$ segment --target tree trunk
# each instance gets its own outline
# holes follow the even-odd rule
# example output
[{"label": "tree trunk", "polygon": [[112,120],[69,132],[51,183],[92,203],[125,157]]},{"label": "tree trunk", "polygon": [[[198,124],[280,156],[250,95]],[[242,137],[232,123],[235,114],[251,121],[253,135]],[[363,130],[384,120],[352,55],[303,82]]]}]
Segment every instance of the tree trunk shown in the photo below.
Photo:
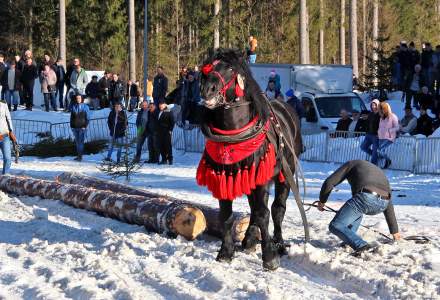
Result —
[{"label": "tree trunk", "polygon": [[5,175],[0,177],[0,189],[6,192],[29,196],[38,196],[46,199],[61,200],[65,203],[74,207],[96,212],[99,214],[128,223],[142,225],[148,230],[160,233],[164,232],[168,232],[174,235],[181,235],[189,240],[193,240],[205,230],[206,226],[206,221],[202,212],[198,209],[186,204],[172,202],[162,197],[153,197],[149,198],[124,194],[119,194],[109,191],[101,191],[77,185],[65,184],[53,181],[49,181],[24,177]]},{"label": "tree trunk", "polygon": [[345,12],[346,14],[345,7],[345,0],[340,0],[340,26],[339,40],[340,54],[340,64],[344,65],[346,64],[345,59],[346,56],[345,51]]},{"label": "tree trunk", "polygon": [[362,39],[363,43],[362,58],[362,73],[365,74],[366,74],[366,67],[367,61],[366,63],[367,51],[367,26],[366,22],[367,18],[367,7],[366,0],[362,0],[362,29],[363,35]]},{"label": "tree trunk", "polygon": [[[373,3],[373,48],[376,49],[377,49],[378,45],[378,41],[379,23],[379,2],[378,0],[374,0]],[[373,58],[375,62],[378,58],[377,53],[378,52],[374,50],[373,53]]]},{"label": "tree trunk", "polygon": [[[100,179],[84,175],[80,173],[67,172],[63,172],[55,178],[56,181],[61,183],[72,184],[94,188],[100,190],[107,190],[115,193],[119,193],[148,198],[163,198],[168,201],[186,205],[186,204],[201,210],[205,216],[207,228],[206,233],[221,238],[222,234],[221,230],[222,226],[219,222],[219,211],[218,209],[203,205],[195,204],[174,198],[170,197],[167,197],[141,189],[128,186],[110,181]],[[235,241],[241,241],[244,237],[245,232],[249,224],[250,219],[248,215],[236,212],[234,214],[233,237]]]},{"label": "tree trunk", "polygon": [[29,12],[28,29],[28,49],[33,52],[33,13],[34,1],[32,0],[30,0],[28,10],[29,8],[28,14]]},{"label": "tree trunk", "polygon": [[59,40],[59,56],[62,61],[63,66],[66,68],[67,64],[66,63],[66,17],[65,15],[66,11],[66,7],[65,0],[59,0],[59,35],[60,33]]},{"label": "tree trunk", "polygon": [[188,41],[189,51],[189,55],[192,56],[191,54],[192,50],[192,26],[193,25],[189,24],[188,33]]},{"label": "tree trunk", "polygon": [[215,0],[214,11],[214,16],[215,20],[214,21],[214,38],[213,45],[214,49],[218,49],[220,46],[220,15],[219,17],[220,9],[220,0]]},{"label": "tree trunk", "polygon": [[353,69],[353,73],[356,77],[356,79],[359,75],[358,68],[358,46],[357,41],[358,43],[357,36],[357,0],[351,0],[350,11],[350,54],[351,62]]},{"label": "tree trunk", "polygon": [[300,18],[299,22],[300,32],[300,62],[301,64],[305,64],[309,63],[308,58],[309,58],[308,51],[309,51],[308,44],[308,40],[307,15],[307,11],[306,0],[300,0]]},{"label": "tree trunk", "polygon": [[319,64],[324,64],[324,28],[325,24],[324,15],[324,0],[320,0],[320,16],[319,14],[320,22],[319,41]]},{"label": "tree trunk", "polygon": [[[135,34],[135,24],[134,9],[135,11],[134,4],[134,0],[129,0],[128,2],[129,20],[129,79],[133,82],[137,81],[136,80],[136,55]],[[145,31],[144,34],[148,34]]]},{"label": "tree trunk", "polygon": [[179,31],[180,27],[179,18],[179,1],[181,0],[175,0],[176,12],[176,42],[177,60],[177,74],[179,74],[180,70],[180,40]]}]

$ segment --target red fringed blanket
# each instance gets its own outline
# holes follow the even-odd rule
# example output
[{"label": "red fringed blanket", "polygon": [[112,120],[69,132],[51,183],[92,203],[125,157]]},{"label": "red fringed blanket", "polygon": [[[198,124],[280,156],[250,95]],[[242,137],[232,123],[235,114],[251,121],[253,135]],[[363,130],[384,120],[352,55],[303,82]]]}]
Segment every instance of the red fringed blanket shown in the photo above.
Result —
[{"label": "red fringed blanket", "polygon": [[[273,178],[276,162],[276,155],[274,145],[268,144],[265,154],[262,155],[258,163],[254,161],[251,166],[243,166],[234,172],[218,171],[208,164],[205,156],[209,156],[210,159],[219,165],[230,165],[239,163],[252,155],[261,148],[266,140],[266,133],[269,129],[270,123],[268,121],[263,132],[255,137],[239,143],[233,143],[215,142],[211,140],[206,141],[205,152],[198,166],[196,178],[199,185],[203,186],[207,186],[208,190],[212,192],[213,197],[223,200],[232,200],[243,195],[248,195],[259,185],[264,185]],[[212,130],[225,135],[238,134],[256,123],[256,118],[244,127],[238,130],[225,131],[213,128]],[[279,179],[282,183],[285,179],[280,171]]]}]

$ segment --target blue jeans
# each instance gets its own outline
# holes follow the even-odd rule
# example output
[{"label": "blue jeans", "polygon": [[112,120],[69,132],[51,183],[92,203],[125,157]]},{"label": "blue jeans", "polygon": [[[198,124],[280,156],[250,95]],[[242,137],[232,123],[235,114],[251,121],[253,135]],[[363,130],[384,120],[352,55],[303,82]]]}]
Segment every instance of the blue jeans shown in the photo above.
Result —
[{"label": "blue jeans", "polygon": [[50,105],[54,111],[57,111],[56,94],[55,92],[50,92],[52,93],[43,93],[44,101],[45,105],[45,109],[48,113],[49,109],[49,103]]},{"label": "blue jeans", "polygon": [[77,153],[78,156],[82,156],[84,152],[84,143],[86,131],[86,129],[78,128],[72,128],[72,131],[74,135]]},{"label": "blue jeans", "polygon": [[256,56],[256,54],[253,54],[249,55],[249,63],[252,64],[256,63],[257,54]]},{"label": "blue jeans", "polygon": [[117,138],[115,139],[112,137],[110,137],[109,144],[109,149],[107,154],[107,158],[110,159],[112,155],[114,147],[116,146],[117,148],[117,162],[120,162],[121,154],[124,141],[124,137]]},{"label": "blue jeans", "polygon": [[8,103],[8,106],[14,105],[18,105],[19,103],[20,95],[19,97],[19,92],[16,90],[7,90],[5,94],[7,105]]},{"label": "blue jeans", "polygon": [[378,138],[376,135],[370,134],[366,134],[364,140],[361,145],[361,150],[365,152],[369,155],[371,156],[371,163],[377,165],[378,160],[378,156],[377,151],[379,145]]},{"label": "blue jeans", "polygon": [[389,158],[385,153],[385,149],[391,145],[393,144],[393,142],[389,140],[385,139],[380,139],[379,142],[379,146],[377,150],[378,159],[389,159]]},{"label": "blue jeans", "polygon": [[361,223],[363,215],[375,215],[385,211],[388,206],[389,201],[380,198],[372,194],[366,193],[357,193],[343,205],[329,225],[329,230],[347,244],[355,250],[359,249],[367,244],[361,237],[357,235],[357,231]]},{"label": "blue jeans", "polygon": [[3,169],[2,174],[6,174],[9,173],[11,165],[11,142],[9,136],[4,136],[2,141],[0,143],[0,147],[3,157]]}]

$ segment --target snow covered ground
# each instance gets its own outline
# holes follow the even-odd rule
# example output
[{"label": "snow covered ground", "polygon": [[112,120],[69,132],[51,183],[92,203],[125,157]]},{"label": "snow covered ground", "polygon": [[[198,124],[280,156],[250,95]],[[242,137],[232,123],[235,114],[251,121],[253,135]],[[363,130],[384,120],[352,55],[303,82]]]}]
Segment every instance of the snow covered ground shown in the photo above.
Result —
[{"label": "snow covered ground", "polygon": [[[387,174],[392,184],[397,215],[402,235],[426,235],[432,239],[432,243],[425,245],[404,241],[394,244],[384,244],[385,239],[370,230],[360,229],[361,234],[369,241],[379,243],[379,254],[367,254],[367,260],[350,257],[350,250],[338,247],[340,242],[328,232],[327,226],[333,215],[312,210],[308,213],[311,230],[312,241],[304,253],[302,224],[293,200],[289,201],[284,226],[284,236],[292,245],[289,256],[282,258],[280,268],[273,273],[262,270],[260,249],[254,254],[249,255],[239,252],[231,264],[215,262],[215,258],[221,242],[209,236],[190,242],[180,238],[170,239],[163,235],[148,233],[140,226],[130,225],[67,206],[59,201],[9,195],[0,192],[0,299],[232,299],[428,299],[440,299],[440,240],[439,236],[440,214],[440,177],[413,175],[409,173],[388,171]],[[184,154],[176,152],[174,166],[145,165],[133,179],[131,184],[199,203],[217,206],[206,190],[195,185],[195,169],[201,154]],[[69,159],[54,158],[41,160],[29,157],[13,167],[13,173],[50,179],[63,171],[80,171],[89,175],[104,177],[95,167],[103,155],[87,156],[81,164]],[[333,164],[303,163],[307,186],[307,203],[317,199],[322,181],[338,166]],[[331,197],[329,205],[337,209],[350,194],[349,186],[344,182]],[[367,216],[363,223],[383,232],[388,233],[384,216]],[[237,199],[233,208],[240,211],[249,211],[246,199]]]}]

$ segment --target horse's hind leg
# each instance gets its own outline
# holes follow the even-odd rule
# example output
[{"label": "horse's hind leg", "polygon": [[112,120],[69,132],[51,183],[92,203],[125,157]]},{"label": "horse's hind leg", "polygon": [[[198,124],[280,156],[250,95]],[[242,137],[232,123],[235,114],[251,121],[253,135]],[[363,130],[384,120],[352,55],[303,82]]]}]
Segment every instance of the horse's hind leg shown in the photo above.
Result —
[{"label": "horse's hind leg", "polygon": [[269,186],[268,184],[264,186],[259,186],[254,192],[256,202],[255,203],[255,222],[258,226],[260,230],[261,234],[262,242],[262,251],[263,267],[270,270],[274,270],[278,268],[280,264],[280,260],[277,249],[274,244],[270,235],[268,227],[270,218],[270,212],[268,206],[268,190]]},{"label": "horse's hind leg", "polygon": [[249,224],[249,226],[246,231],[245,236],[242,242],[242,247],[245,252],[250,253],[255,251],[256,249],[256,245],[258,244],[259,236],[259,230],[257,225],[255,222],[255,198],[254,193],[251,193],[248,197],[249,207],[250,205],[251,214]]},{"label": "horse's hind leg", "polygon": [[234,251],[234,244],[232,234],[233,217],[232,210],[232,201],[222,200],[219,201],[220,209],[219,220],[223,227],[223,235],[222,244],[216,259],[218,261],[231,261],[233,257]]},{"label": "horse's hind leg", "polygon": [[289,195],[289,186],[285,183],[281,183],[277,180],[275,180],[275,198],[273,203],[271,207],[271,213],[274,226],[274,231],[273,240],[278,249],[279,253],[283,255],[287,254],[286,246],[285,246],[282,233],[282,223],[285,215],[287,199]]}]

